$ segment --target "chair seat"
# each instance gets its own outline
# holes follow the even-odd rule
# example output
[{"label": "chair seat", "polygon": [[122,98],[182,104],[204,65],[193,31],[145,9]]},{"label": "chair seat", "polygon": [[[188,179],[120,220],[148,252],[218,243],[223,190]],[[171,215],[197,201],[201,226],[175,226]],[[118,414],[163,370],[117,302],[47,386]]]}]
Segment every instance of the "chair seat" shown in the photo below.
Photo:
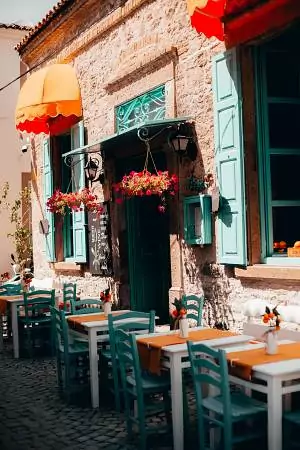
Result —
[{"label": "chair seat", "polygon": [[19,320],[23,323],[30,324],[50,324],[51,322],[51,317],[45,316],[36,317],[30,318],[23,316],[19,316]]},{"label": "chair seat", "polygon": [[[89,351],[88,344],[83,342],[75,342],[71,344],[70,343],[68,350],[69,350],[69,354],[86,353],[90,352]],[[60,352],[64,353],[63,352],[64,350],[62,346],[60,346]]]},{"label": "chair seat", "polygon": [[[266,405],[262,402],[256,400],[241,393],[233,393],[231,396],[231,402],[232,420],[235,421],[245,420],[249,416],[265,413],[267,409]],[[206,397],[203,401],[203,406],[219,415],[223,415],[223,401],[220,395],[215,397]]]},{"label": "chair seat", "polygon": [[[169,377],[163,376],[158,376],[147,374],[142,374],[141,376],[142,386],[143,390],[149,392],[154,391],[158,392],[161,390],[165,390],[170,388],[170,381]],[[129,375],[127,378],[127,382],[134,387],[135,387],[136,383],[135,379],[133,375]]]}]

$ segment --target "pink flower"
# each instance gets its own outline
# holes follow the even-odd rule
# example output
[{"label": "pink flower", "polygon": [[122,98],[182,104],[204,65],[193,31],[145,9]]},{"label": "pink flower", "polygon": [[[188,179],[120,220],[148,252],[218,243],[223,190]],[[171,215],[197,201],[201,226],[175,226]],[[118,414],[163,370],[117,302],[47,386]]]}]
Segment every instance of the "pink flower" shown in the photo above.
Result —
[{"label": "pink flower", "polygon": [[149,196],[153,195],[152,194],[151,190],[147,189],[146,191],[146,195]]},{"label": "pink flower", "polygon": [[159,205],[158,208],[159,212],[164,213],[165,211],[165,207],[163,205]]}]

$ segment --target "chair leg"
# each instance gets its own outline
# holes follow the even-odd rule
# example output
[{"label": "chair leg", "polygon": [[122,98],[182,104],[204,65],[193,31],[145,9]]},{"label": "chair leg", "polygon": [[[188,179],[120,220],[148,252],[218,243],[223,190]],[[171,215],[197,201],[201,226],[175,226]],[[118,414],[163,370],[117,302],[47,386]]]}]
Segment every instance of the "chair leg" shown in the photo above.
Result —
[{"label": "chair leg", "polygon": [[124,395],[125,409],[126,425],[128,437],[130,439],[132,439],[133,435],[132,423],[130,413],[131,413],[130,406],[130,400],[127,392]]},{"label": "chair leg", "polygon": [[120,392],[119,373],[119,371],[117,367],[116,366],[116,362],[112,363],[112,370],[114,389],[114,394],[116,411],[119,412],[121,411]]},{"label": "chair leg", "polygon": [[166,417],[167,424],[170,426],[172,425],[171,405],[171,399],[168,391],[163,393],[164,409]]},{"label": "chair leg", "polygon": [[182,386],[183,405],[184,425],[184,433],[185,437],[189,436],[190,426],[190,421],[188,404],[187,391],[185,383],[183,381]]},{"label": "chair leg", "polygon": [[139,434],[140,442],[140,450],[147,450],[147,440],[146,425],[146,421],[144,403],[144,398],[141,397],[143,396],[138,395],[137,401],[138,413]]}]

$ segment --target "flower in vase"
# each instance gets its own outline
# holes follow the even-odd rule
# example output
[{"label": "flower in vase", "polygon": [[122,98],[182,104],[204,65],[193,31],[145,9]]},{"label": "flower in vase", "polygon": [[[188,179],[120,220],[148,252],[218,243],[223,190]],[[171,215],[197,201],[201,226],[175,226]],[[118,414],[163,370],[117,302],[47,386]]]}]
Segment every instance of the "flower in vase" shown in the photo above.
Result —
[{"label": "flower in vase", "polygon": [[269,330],[266,332],[269,332],[276,331],[280,329],[280,321],[281,323],[280,315],[278,311],[277,306],[272,309],[272,310],[268,307],[267,306],[264,314],[262,317],[262,322],[269,326]]},{"label": "flower in vase", "polygon": [[111,298],[110,289],[108,288],[104,291],[100,292],[100,300],[104,303],[111,302]]}]

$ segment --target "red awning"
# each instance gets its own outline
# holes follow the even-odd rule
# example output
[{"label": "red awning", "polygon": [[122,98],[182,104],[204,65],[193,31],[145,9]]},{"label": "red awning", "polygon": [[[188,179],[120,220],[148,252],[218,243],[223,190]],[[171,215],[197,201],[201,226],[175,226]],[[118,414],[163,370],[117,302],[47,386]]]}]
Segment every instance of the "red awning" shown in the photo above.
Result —
[{"label": "red awning", "polygon": [[265,33],[274,31],[288,24],[296,18],[300,17],[300,1],[290,0],[191,0],[187,0],[188,11],[191,18],[191,24],[198,32],[203,34],[208,37],[214,36],[221,40],[225,40],[228,46],[236,45],[250,40]]},{"label": "red awning", "polygon": [[226,0],[187,0],[187,5],[189,14],[191,18],[191,24],[199,33],[203,33],[208,38],[215,36],[220,40],[224,40],[224,33],[223,24],[221,20],[224,14]]}]

